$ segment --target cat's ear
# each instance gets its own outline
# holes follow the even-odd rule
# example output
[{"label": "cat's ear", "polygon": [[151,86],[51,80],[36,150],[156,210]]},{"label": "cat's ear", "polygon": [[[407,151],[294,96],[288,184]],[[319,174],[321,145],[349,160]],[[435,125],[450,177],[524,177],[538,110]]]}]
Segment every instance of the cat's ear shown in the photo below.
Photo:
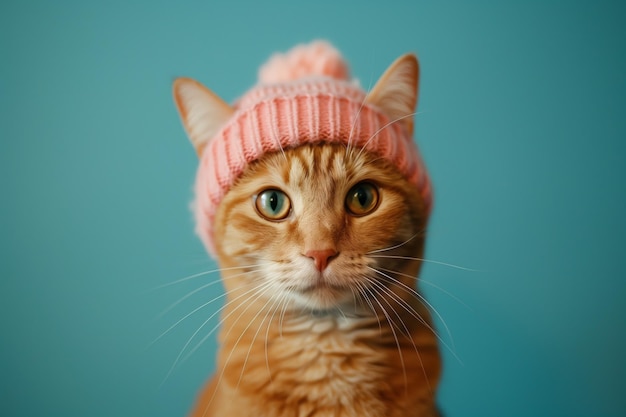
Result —
[{"label": "cat's ear", "polygon": [[366,101],[382,110],[391,120],[403,124],[411,135],[413,132],[413,114],[416,108],[417,100],[419,76],[419,65],[415,54],[406,54],[397,59],[385,72],[368,95]]},{"label": "cat's ear", "polygon": [[173,84],[173,96],[185,129],[199,157],[204,148],[211,139],[234,113],[234,109],[211,91],[195,80],[188,78],[177,78]]}]

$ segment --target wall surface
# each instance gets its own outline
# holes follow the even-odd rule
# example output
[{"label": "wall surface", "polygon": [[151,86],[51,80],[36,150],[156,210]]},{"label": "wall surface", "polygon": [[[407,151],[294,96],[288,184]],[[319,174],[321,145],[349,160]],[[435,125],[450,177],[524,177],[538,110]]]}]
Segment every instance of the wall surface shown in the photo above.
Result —
[{"label": "wall surface", "polygon": [[[156,290],[157,286],[216,267],[195,237],[188,207],[197,159],[184,134],[171,99],[171,81],[179,75],[195,77],[231,102],[255,82],[256,70],[270,54],[316,38],[328,39],[342,50],[363,85],[368,86],[400,53],[416,51],[422,67],[417,139],[434,181],[436,199],[426,255],[429,260],[455,264],[471,271],[429,262],[423,270],[424,289],[444,321],[437,324],[444,341],[445,372],[439,400],[447,416],[626,416],[626,95],[626,7],[618,1],[361,1],[271,2],[59,1],[8,1],[0,5],[0,416],[184,416],[197,390],[212,370],[216,341],[212,335],[187,359],[168,372],[190,337],[220,307],[221,298],[167,330],[197,307],[222,293],[221,285],[209,286],[162,314],[173,302],[201,285],[218,280],[217,273]],[[214,317],[200,331],[187,352],[218,323]]]}]

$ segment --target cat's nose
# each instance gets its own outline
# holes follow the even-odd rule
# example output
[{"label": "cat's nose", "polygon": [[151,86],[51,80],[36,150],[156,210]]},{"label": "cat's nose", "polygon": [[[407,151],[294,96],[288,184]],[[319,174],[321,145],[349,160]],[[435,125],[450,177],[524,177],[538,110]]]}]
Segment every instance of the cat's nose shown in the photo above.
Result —
[{"label": "cat's nose", "polygon": [[321,272],[325,270],[330,260],[331,260],[338,255],[337,251],[333,249],[325,249],[321,250],[309,250],[304,254],[305,256],[313,259],[315,263],[316,269]]}]

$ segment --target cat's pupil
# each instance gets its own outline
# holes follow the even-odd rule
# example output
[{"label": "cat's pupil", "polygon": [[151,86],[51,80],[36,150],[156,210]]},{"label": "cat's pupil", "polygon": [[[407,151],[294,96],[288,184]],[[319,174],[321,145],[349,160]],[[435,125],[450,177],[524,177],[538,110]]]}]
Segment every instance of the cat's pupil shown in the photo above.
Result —
[{"label": "cat's pupil", "polygon": [[272,210],[272,211],[276,211],[278,204],[278,196],[276,192],[272,192],[269,203]]},{"label": "cat's pupil", "polygon": [[357,191],[357,198],[361,206],[366,206],[366,205],[368,198],[367,193],[362,189],[361,189]]}]

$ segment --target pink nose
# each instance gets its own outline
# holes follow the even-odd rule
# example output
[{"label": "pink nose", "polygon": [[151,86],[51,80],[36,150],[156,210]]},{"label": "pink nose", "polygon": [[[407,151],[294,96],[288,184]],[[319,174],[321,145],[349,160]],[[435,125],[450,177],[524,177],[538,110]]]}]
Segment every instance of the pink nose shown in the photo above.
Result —
[{"label": "pink nose", "polygon": [[315,263],[317,270],[321,272],[325,270],[327,266],[329,261],[333,258],[337,256],[338,252],[333,249],[325,249],[323,250],[310,250],[305,253],[305,256],[313,259]]}]

